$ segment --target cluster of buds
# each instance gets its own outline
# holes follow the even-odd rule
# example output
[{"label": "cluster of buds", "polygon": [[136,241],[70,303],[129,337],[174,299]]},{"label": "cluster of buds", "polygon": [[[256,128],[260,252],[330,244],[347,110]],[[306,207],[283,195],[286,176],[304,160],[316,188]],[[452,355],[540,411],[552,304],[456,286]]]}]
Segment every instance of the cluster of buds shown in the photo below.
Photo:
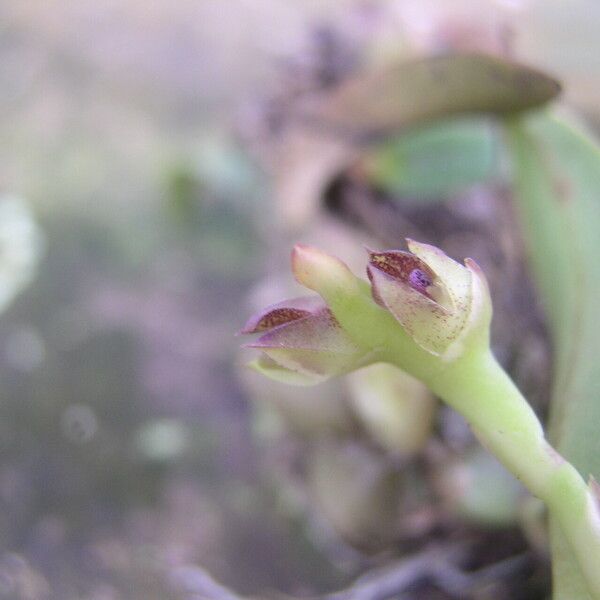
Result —
[{"label": "cluster of buds", "polygon": [[535,495],[545,502],[569,543],[593,598],[600,598],[600,580],[598,560],[600,553],[600,517],[594,488],[589,487],[578,472],[548,444],[538,418],[516,387],[494,358],[489,346],[489,328],[492,310],[486,279],[478,266],[468,258],[462,266],[433,246],[408,240],[409,251],[369,252],[367,273],[370,284],[354,275],[340,260],[311,247],[296,246],[291,257],[295,278],[306,287],[318,293],[320,297],[298,299],[269,307],[248,322],[242,332],[263,334],[249,346],[262,350],[263,355],[253,366],[266,375],[289,383],[310,384],[375,363],[390,363],[425,383],[434,393],[464,416],[481,442]]},{"label": "cluster of buds", "polygon": [[251,318],[242,330],[244,334],[263,334],[247,347],[260,349],[263,354],[252,366],[269,377],[291,383],[308,385],[349,372],[372,363],[389,361],[391,349],[386,341],[394,337],[380,333],[395,334],[395,347],[398,340],[404,340],[405,361],[399,356],[394,356],[394,362],[409,372],[415,357],[424,357],[425,362],[439,365],[458,359],[474,345],[487,344],[491,311],[491,304],[485,276],[474,261],[466,259],[464,265],[456,262],[434,246],[407,240],[409,251],[392,250],[380,252],[368,251],[367,273],[370,284],[352,274],[346,265],[336,258],[312,247],[297,245],[292,252],[292,269],[297,280],[321,296],[297,298],[270,306]]}]

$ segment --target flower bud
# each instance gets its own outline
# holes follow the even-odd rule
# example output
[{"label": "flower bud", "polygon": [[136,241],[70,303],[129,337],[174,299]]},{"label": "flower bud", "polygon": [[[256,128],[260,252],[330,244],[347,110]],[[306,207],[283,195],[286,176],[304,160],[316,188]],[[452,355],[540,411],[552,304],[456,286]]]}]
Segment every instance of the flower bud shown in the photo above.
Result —
[{"label": "flower bud", "polygon": [[[393,362],[408,372],[421,378],[435,366],[423,363],[422,349],[445,361],[456,359],[465,352],[466,343],[488,344],[491,304],[484,275],[474,262],[467,259],[464,266],[451,259],[435,247],[408,240],[410,252],[400,251],[370,252],[367,272],[372,285],[370,295],[366,283],[356,278],[346,265],[338,259],[315,248],[297,244],[292,254],[292,269],[298,281],[322,297],[298,298],[270,306],[249,320],[241,333],[262,333],[261,337],[247,347],[260,349],[265,355],[251,366],[272,378],[294,384],[312,384],[394,356]],[[392,315],[404,330],[395,330]]]},{"label": "flower bud", "polygon": [[266,355],[252,364],[253,368],[274,379],[297,385],[308,385],[318,383],[332,376],[339,375],[368,364],[371,354],[360,347],[346,334],[324,302],[318,297],[305,297],[282,302],[271,306],[249,319],[241,333],[264,333],[261,337],[246,347],[259,349]]},{"label": "flower bud", "polygon": [[451,360],[461,354],[464,348],[462,343],[470,332],[483,331],[486,342],[491,316],[491,303],[484,275],[474,261],[467,259],[464,266],[451,259],[436,247],[408,240],[409,252],[395,250],[380,252],[369,251],[369,262],[367,272],[372,285],[372,293],[375,301],[390,311],[404,329],[421,348],[446,360]]},{"label": "flower bud", "polygon": [[326,293],[350,293],[356,290],[357,286],[356,278],[347,266],[339,259],[311,246],[301,244],[297,244],[292,251],[292,270],[296,279],[301,285],[322,295]]}]

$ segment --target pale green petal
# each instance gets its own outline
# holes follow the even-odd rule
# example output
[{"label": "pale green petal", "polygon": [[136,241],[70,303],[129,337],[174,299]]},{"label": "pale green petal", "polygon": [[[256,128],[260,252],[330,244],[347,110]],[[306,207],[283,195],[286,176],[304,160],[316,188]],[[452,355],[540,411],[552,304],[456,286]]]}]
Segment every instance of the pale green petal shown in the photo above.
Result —
[{"label": "pale green petal", "polygon": [[300,373],[281,366],[267,356],[263,356],[247,364],[248,367],[254,370],[272,380],[290,385],[299,386],[312,386],[322,382],[325,378],[314,375],[310,375],[305,373]]}]

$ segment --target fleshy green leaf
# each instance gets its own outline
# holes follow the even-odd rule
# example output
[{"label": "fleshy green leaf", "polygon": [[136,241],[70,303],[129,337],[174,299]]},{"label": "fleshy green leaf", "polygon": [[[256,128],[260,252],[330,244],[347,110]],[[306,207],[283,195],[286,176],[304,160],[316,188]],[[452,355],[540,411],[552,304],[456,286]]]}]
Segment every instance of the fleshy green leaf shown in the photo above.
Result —
[{"label": "fleshy green leaf", "polygon": [[359,75],[342,84],[328,96],[318,100],[316,105],[304,107],[304,117],[319,125],[344,134],[370,140],[378,136],[387,137],[408,126],[458,114],[477,113],[505,114],[525,110],[542,104],[554,98],[561,89],[555,80],[530,68],[483,54],[465,53],[423,58],[399,63]]},{"label": "fleshy green leaf", "polygon": [[[600,370],[597,365],[600,346],[600,321],[597,314],[600,291],[600,270],[597,265],[600,254],[600,150],[584,133],[568,124],[544,114],[538,114],[512,121],[507,128],[513,156],[516,184],[516,201],[531,262],[549,319],[555,346],[555,375],[550,422],[550,433],[560,452],[578,468],[584,478],[593,475],[597,480],[600,476]],[[554,523],[553,532],[554,599],[560,600],[585,599],[584,585],[565,542]]]},{"label": "fleshy green leaf", "polygon": [[439,200],[471,185],[488,180],[495,174],[498,139],[493,125],[489,120],[460,118],[413,129],[369,150],[361,163],[368,178],[375,185],[397,196]]}]

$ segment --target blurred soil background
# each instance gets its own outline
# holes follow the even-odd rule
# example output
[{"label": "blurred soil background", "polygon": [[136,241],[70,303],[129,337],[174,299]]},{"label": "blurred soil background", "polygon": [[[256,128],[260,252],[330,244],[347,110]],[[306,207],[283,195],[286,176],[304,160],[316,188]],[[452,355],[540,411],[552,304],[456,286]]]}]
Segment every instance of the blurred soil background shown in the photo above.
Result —
[{"label": "blurred soil background", "polygon": [[402,524],[393,513],[395,537],[366,552],[340,521],[328,519],[314,507],[304,479],[319,479],[319,464],[306,467],[306,456],[317,447],[340,444],[346,449],[331,456],[334,473],[350,469],[349,479],[362,478],[362,467],[382,473],[434,471],[450,448],[459,458],[473,448],[466,425],[444,410],[436,419],[435,438],[421,457],[407,462],[388,457],[373,441],[354,446],[364,429],[334,397],[326,428],[342,431],[316,439],[305,422],[290,435],[281,416],[248,399],[264,393],[244,373],[235,335],[253,308],[280,298],[291,282],[286,260],[293,240],[323,241],[340,250],[366,241],[397,246],[406,234],[440,244],[453,256],[472,255],[488,269],[497,292],[496,350],[543,414],[550,356],[543,323],[527,278],[503,182],[471,188],[446,207],[399,201],[365,187],[353,174],[332,172],[323,193],[299,207],[280,198],[273,173],[279,129],[291,97],[334,84],[369,56],[373,63],[450,48],[508,52],[566,79],[568,101],[594,119],[600,64],[586,41],[599,29],[600,12],[592,2],[573,2],[567,21],[558,2],[488,2],[422,2],[230,0],[178,1],[105,0],[0,2],[0,192],[21,197],[29,204],[45,240],[35,280],[0,317],[0,600],[198,600],[205,571],[240,594],[314,596],[347,586],[362,572],[420,551],[431,540],[474,547],[460,565],[474,569],[521,555],[521,561],[496,577],[520,582],[521,597],[506,583],[486,583],[477,593],[449,584],[450,575],[433,587],[419,576],[407,598],[543,598],[548,587],[544,553],[535,554],[514,521],[503,528],[466,524],[434,494],[410,497]]}]

